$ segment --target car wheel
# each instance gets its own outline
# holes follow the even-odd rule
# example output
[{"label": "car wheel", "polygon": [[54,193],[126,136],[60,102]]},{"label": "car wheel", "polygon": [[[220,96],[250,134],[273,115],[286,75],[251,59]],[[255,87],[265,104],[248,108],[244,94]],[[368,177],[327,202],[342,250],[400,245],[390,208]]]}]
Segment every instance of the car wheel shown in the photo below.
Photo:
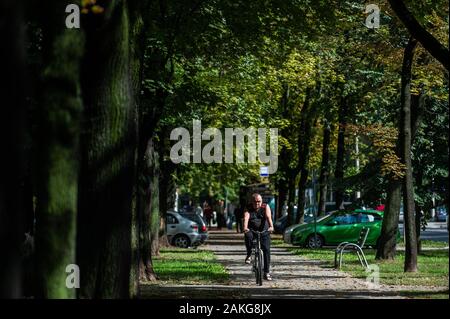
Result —
[{"label": "car wheel", "polygon": [[316,236],[313,234],[312,234],[308,236],[306,240],[306,247],[309,248],[321,248],[324,244],[324,240],[322,236],[318,234]]},{"label": "car wheel", "polygon": [[173,243],[176,247],[183,248],[188,248],[190,245],[190,238],[185,235],[178,235],[173,238]]}]

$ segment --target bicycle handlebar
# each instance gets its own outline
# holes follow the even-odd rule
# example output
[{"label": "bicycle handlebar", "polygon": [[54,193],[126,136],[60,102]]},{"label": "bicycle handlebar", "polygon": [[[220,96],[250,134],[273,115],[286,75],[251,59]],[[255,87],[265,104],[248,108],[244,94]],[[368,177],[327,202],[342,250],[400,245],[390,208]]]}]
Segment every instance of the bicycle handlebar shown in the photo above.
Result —
[{"label": "bicycle handlebar", "polygon": [[267,233],[271,233],[267,230],[265,230],[261,232],[260,231],[256,231],[251,229],[248,230],[256,234],[262,234],[260,235]]}]

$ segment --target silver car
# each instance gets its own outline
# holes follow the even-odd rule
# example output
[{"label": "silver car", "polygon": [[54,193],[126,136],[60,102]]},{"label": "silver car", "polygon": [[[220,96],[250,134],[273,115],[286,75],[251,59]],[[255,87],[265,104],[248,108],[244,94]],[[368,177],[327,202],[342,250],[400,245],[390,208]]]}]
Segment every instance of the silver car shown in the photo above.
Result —
[{"label": "silver car", "polygon": [[283,235],[283,241],[288,244],[291,244],[292,242],[291,233],[292,235],[293,230],[301,224],[295,224],[286,228]]},{"label": "silver car", "polygon": [[202,237],[199,231],[199,225],[189,219],[182,216],[178,213],[174,211],[168,211],[166,215],[166,231],[169,242],[173,245],[182,248],[194,247],[198,246],[201,242]]}]

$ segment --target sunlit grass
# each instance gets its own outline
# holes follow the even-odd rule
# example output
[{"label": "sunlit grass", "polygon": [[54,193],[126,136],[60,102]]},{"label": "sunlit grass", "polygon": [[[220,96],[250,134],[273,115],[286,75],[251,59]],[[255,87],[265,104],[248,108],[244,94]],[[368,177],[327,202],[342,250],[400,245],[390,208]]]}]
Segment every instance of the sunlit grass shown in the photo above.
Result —
[{"label": "sunlit grass", "polygon": [[221,282],[221,283],[225,282],[229,279],[229,275],[224,267],[216,261],[213,253],[209,251],[205,251],[189,249],[182,249],[173,248],[169,249],[162,249],[160,257],[153,257],[153,263],[155,272],[159,280],[163,282],[175,284],[205,284]]}]

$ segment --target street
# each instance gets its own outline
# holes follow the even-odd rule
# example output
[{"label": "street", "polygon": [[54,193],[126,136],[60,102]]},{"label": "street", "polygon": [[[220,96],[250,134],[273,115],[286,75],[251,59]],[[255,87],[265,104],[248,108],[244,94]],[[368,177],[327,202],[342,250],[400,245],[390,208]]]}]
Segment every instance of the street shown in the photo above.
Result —
[{"label": "street", "polygon": [[[445,222],[428,222],[428,224],[426,228],[426,230],[421,232],[421,239],[424,240],[429,240],[438,241],[449,242],[449,235],[446,224]],[[403,235],[403,223],[400,223],[399,226],[400,231]]]}]

